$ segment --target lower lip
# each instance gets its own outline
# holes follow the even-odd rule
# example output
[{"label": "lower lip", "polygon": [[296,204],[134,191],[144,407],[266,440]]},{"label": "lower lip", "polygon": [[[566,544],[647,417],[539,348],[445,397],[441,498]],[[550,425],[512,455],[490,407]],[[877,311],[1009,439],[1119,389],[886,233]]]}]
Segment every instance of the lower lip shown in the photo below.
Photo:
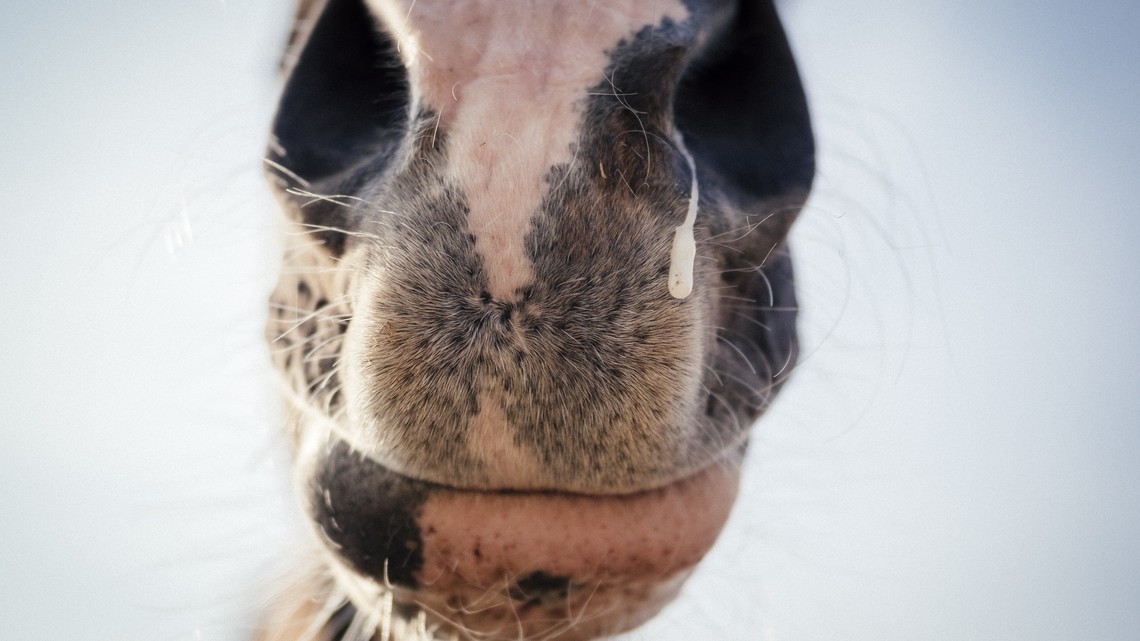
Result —
[{"label": "lower lip", "polygon": [[[660,488],[622,495],[589,495],[548,492],[480,491],[458,489],[415,481],[358,456],[343,445],[331,450],[313,485],[315,518],[326,538],[360,574],[334,560],[346,573],[341,581],[360,607],[373,608],[387,591],[399,602],[431,614],[440,625],[491,640],[556,636],[565,641],[591,639],[628,630],[650,618],[675,596],[690,573],[715,542],[731,510],[739,485],[739,470],[734,464],[717,464]],[[410,562],[390,576],[388,560]],[[361,546],[360,535],[376,540]],[[383,557],[382,569],[375,564],[377,554]]]},{"label": "lower lip", "polygon": [[575,583],[660,580],[691,569],[711,548],[728,517],[738,489],[739,473],[735,466],[713,465],[698,473],[664,487],[628,495],[594,496],[523,492],[480,492],[438,489],[430,495],[416,518],[422,538],[424,563],[420,575],[420,585],[438,587],[458,580],[470,586],[502,586],[506,577],[520,577],[539,572],[549,576],[566,577]]},{"label": "lower lip", "polygon": [[555,636],[566,641],[578,641],[616,634],[633,628],[648,620],[676,596],[688,575],[715,542],[731,510],[740,481],[737,467],[716,465],[664,487],[628,495],[595,496],[526,492],[480,492],[435,488],[415,517],[421,535],[423,561],[415,589],[394,591],[461,630],[473,631],[490,640]]}]

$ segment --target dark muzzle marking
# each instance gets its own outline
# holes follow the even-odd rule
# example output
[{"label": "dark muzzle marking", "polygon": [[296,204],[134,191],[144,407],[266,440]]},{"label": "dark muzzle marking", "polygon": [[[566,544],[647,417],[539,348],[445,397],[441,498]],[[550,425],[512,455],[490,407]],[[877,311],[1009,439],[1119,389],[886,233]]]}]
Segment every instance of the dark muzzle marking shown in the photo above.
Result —
[{"label": "dark muzzle marking", "polygon": [[344,442],[336,442],[319,463],[311,485],[310,504],[313,518],[325,537],[336,546],[339,554],[361,573],[375,579],[410,588],[417,587],[416,575],[423,566],[422,541],[416,515],[430,493],[430,484],[408,479],[354,452]]}]

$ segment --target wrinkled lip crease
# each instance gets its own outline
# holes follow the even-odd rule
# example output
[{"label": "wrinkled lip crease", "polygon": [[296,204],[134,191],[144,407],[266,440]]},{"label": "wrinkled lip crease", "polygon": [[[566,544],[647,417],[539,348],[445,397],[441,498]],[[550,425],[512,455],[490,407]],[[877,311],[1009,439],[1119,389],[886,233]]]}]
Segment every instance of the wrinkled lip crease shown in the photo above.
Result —
[{"label": "wrinkled lip crease", "polygon": [[570,641],[620,633],[644,623],[675,598],[687,577],[712,546],[729,514],[740,478],[736,469],[719,464],[665,487],[622,495],[587,495],[553,492],[485,491],[457,490],[437,485],[416,512],[420,558],[412,583],[391,581],[387,564],[380,575],[365,576],[343,559],[336,559],[338,582],[358,607],[377,608],[384,602],[425,610],[444,623],[493,639],[517,637],[519,629],[530,635],[556,634]]},{"label": "wrinkled lip crease", "polygon": [[[315,517],[326,537],[345,555],[360,547],[370,559],[406,558],[407,576],[392,575],[395,581],[407,585],[437,585],[458,579],[469,585],[488,586],[501,583],[504,577],[526,576],[535,572],[577,579],[663,578],[694,566],[713,545],[730,512],[738,488],[739,474],[737,467],[718,463],[663,487],[620,495],[596,495],[564,492],[458,489],[407,477],[356,455],[345,445],[334,447],[313,494]],[[365,574],[376,576],[393,569],[349,558]],[[383,546],[368,538],[387,537]],[[391,543],[395,537],[404,537],[405,543]]]}]

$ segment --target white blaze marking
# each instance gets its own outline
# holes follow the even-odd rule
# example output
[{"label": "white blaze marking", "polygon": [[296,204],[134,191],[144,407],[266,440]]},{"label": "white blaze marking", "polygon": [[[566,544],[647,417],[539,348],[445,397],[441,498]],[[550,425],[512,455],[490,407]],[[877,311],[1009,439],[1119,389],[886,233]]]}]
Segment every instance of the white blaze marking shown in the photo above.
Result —
[{"label": "white blaze marking", "polygon": [[413,99],[439,114],[441,131],[448,136],[449,173],[465,192],[470,210],[468,224],[489,276],[488,291],[496,298],[513,300],[515,291],[532,280],[531,263],[524,244],[531,220],[549,189],[544,180],[553,165],[573,161],[571,146],[576,137],[581,101],[602,81],[610,59],[606,53],[647,25],[658,25],[665,17],[681,22],[689,16],[680,0],[615,0],[603,6],[578,0],[525,2],[499,0],[367,0],[395,35],[410,74]]},{"label": "white blaze marking", "polygon": [[687,214],[683,223],[675,228],[674,237],[670,258],[670,269],[668,285],[670,293],[674,298],[681,299],[688,297],[692,289],[696,247],[694,233],[694,226],[698,208],[699,194],[697,176],[694,160],[684,145],[679,132],[676,136],[679,149],[687,161],[691,172],[691,194]]},{"label": "white blaze marking", "polygon": [[514,442],[514,429],[506,429],[510,425],[500,406],[497,396],[482,393],[479,397],[480,412],[473,418],[468,436],[472,452],[481,462],[485,463],[490,476],[488,480],[492,488],[519,488],[532,486],[535,481],[545,481],[548,477],[534,451],[526,446],[520,446]]}]

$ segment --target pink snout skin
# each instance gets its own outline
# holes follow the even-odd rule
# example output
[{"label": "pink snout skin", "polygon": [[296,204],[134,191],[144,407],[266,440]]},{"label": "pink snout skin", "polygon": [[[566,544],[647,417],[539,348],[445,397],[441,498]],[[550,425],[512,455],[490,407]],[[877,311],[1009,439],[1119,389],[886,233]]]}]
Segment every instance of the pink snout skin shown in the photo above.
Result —
[{"label": "pink snout skin", "polygon": [[713,465],[701,472],[661,488],[628,495],[594,496],[528,492],[476,492],[436,488],[416,518],[422,538],[423,563],[416,590],[395,590],[403,598],[409,598],[471,638],[512,639],[544,635],[569,641],[622,632],[645,622],[673,598],[695,566],[713,545],[731,510],[740,480],[736,467]]}]

